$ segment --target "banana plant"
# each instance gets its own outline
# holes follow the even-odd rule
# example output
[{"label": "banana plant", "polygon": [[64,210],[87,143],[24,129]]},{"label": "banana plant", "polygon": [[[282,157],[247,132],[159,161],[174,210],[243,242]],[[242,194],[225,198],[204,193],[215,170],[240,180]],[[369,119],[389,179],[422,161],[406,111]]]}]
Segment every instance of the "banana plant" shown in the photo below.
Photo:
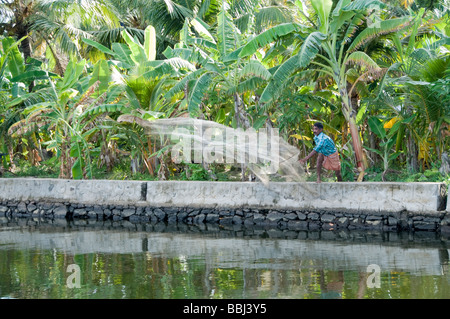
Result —
[{"label": "banana plant", "polygon": [[[379,145],[382,149],[374,149],[364,146],[367,149],[377,154],[382,158],[383,162],[383,166],[384,170],[382,176],[383,180],[386,173],[388,171],[390,162],[397,158],[402,152],[395,150],[394,146],[397,139],[397,135],[402,124],[402,121],[397,120],[397,118],[394,118],[384,124],[377,116],[373,116],[368,119],[368,124],[372,132],[376,134],[380,138],[381,142]],[[389,125],[385,125],[390,122],[395,124]]]},{"label": "banana plant", "polygon": [[[307,69],[313,69],[320,74],[332,79],[341,100],[341,110],[348,124],[358,167],[363,170],[368,166],[362,147],[362,142],[356,122],[356,113],[353,108],[349,95],[348,80],[348,72],[352,67],[358,70],[361,77],[366,77],[370,75],[375,78],[379,78],[382,74],[382,70],[374,60],[364,52],[364,45],[372,39],[381,35],[391,33],[410,25],[410,17],[404,17],[385,20],[380,19],[366,27],[361,32],[356,33],[373,12],[373,10],[382,8],[384,4],[378,0],[361,1],[339,0],[333,10],[333,2],[329,0],[312,0],[311,3],[314,10],[314,15],[308,15],[300,2],[296,2],[299,8],[299,13],[307,17],[305,23],[289,23],[274,27],[258,35],[244,46],[239,54],[241,58],[253,55],[259,50],[280,39],[288,37],[294,38],[292,55],[279,66],[262,93],[260,103],[272,103],[279,95],[281,90],[291,78],[294,73]],[[313,21],[312,17],[317,17]]]},{"label": "banana plant", "polygon": [[79,179],[85,177],[92,178],[92,146],[89,141],[98,128],[93,123],[96,117],[91,115],[86,111],[91,107],[104,101],[105,82],[109,82],[108,70],[103,69],[103,62],[98,62],[94,69],[93,76],[85,74],[86,60],[77,61],[71,59],[63,77],[55,77],[49,78],[49,86],[29,94],[28,99],[37,101],[24,109],[22,113],[24,118],[11,126],[7,132],[13,137],[17,137],[29,132],[39,130],[47,130],[52,132],[50,140],[45,143],[48,149],[56,150],[56,156],[60,163],[60,178],[70,178]]},{"label": "banana plant", "polygon": [[[446,51],[441,49],[450,44],[450,38],[435,28],[441,21],[433,19],[424,24],[423,19],[423,8],[417,14],[410,32],[406,34],[398,32],[391,35],[394,52],[391,56],[390,65],[381,79],[380,84],[374,93],[374,97],[367,102],[378,112],[382,110],[387,114],[393,114],[401,119],[410,119],[402,124],[402,129],[404,133],[398,141],[407,140],[408,167],[410,171],[417,171],[421,161],[423,168],[431,163],[433,152],[437,155],[436,159],[440,159],[440,154],[445,151],[446,128],[450,120],[450,110],[446,96],[446,81],[450,66],[450,59],[447,55],[438,52]],[[426,38],[416,36],[420,33],[426,33]],[[435,152],[431,151],[434,146]]]},{"label": "banana plant", "polygon": [[116,80],[117,84],[121,84],[126,91],[130,104],[134,109],[139,108],[145,110],[154,110],[157,106],[158,94],[158,87],[164,84],[165,79],[181,75],[186,70],[194,71],[195,67],[183,58],[175,57],[163,60],[156,60],[156,39],[155,28],[149,24],[144,31],[144,42],[142,43],[135,37],[125,30],[120,31],[125,44],[117,42],[112,44],[110,49],[97,42],[89,39],[83,38],[84,42],[101,51],[112,58],[111,62],[117,66]]},{"label": "banana plant", "polygon": [[[26,88],[36,80],[47,79],[52,73],[47,72],[40,69],[42,63],[36,59],[28,58],[28,64],[26,64],[22,54],[19,50],[18,47],[26,37],[21,38],[17,41],[10,37],[2,38],[2,50],[0,50],[0,114],[3,114],[0,118],[0,142],[1,148],[0,152],[7,153],[12,167],[14,164],[13,159],[14,149],[21,144],[13,141],[7,134],[8,128],[20,119],[20,114],[23,109],[23,102],[27,100],[31,95]],[[36,164],[34,155],[36,150],[32,145],[39,147],[35,134],[32,133],[22,139],[22,144],[23,148],[22,155],[29,159],[32,164]],[[4,157],[2,163],[4,167],[8,166],[6,157]]]},{"label": "banana plant", "polygon": [[[19,58],[23,64],[23,59],[18,49],[18,46],[22,40],[16,42],[10,37],[2,40],[2,49],[0,52],[0,106],[0,142],[1,148],[0,152],[4,153],[8,153],[12,163],[12,154],[13,150],[12,141],[6,133],[9,127],[16,121],[19,112],[13,108],[15,106],[10,103],[14,98],[12,93],[14,92],[11,87],[11,71],[16,69],[14,61]],[[6,168],[7,164],[7,156],[2,157],[2,165]]]},{"label": "banana plant", "polygon": [[[120,101],[113,105],[100,105],[89,110],[90,114],[114,113],[124,115],[131,115],[140,119],[149,120],[169,116],[172,110],[166,108],[166,101],[162,98],[165,87],[173,84],[171,80],[195,69],[194,65],[180,57],[172,57],[162,60],[156,60],[156,33],[154,27],[150,25],[145,28],[143,43],[124,29],[121,33],[124,43],[112,43],[110,49],[97,42],[87,39],[83,39],[84,42],[99,50],[112,58],[109,62],[113,65],[114,85],[110,90],[126,92]],[[126,139],[130,152],[133,165],[133,172],[141,170],[139,163],[143,163],[150,174],[154,174],[156,167],[156,162],[152,156],[155,152],[155,146],[150,136],[146,136],[142,128],[132,123],[123,123],[116,127],[117,134],[112,134],[112,138]]]}]

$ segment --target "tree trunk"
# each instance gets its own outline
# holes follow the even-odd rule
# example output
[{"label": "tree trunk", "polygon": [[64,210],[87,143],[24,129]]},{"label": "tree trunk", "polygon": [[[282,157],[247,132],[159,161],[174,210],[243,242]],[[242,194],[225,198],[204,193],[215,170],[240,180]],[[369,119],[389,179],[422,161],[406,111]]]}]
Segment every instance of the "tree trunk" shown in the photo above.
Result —
[{"label": "tree trunk", "polygon": [[64,76],[65,68],[62,64],[60,59],[55,49],[51,46],[49,41],[48,41],[47,37],[44,36],[47,46],[52,54],[55,60],[55,65],[54,72],[63,77]]},{"label": "tree trunk", "polygon": [[[235,93],[234,96],[235,115],[237,129],[241,127],[240,106],[241,102],[240,97],[238,93]],[[241,163],[241,181],[244,181],[245,177],[245,172],[246,168],[244,164],[245,163]]]},{"label": "tree trunk", "polygon": [[417,147],[411,132],[408,133],[407,148],[407,162],[408,170],[410,173],[414,173],[418,171],[419,170],[419,166],[417,152]]},{"label": "tree trunk", "polygon": [[60,173],[59,178],[66,179],[70,179],[72,176],[72,171],[71,171],[73,163],[73,159],[70,156],[70,137],[68,134],[64,137],[63,138],[63,142],[61,143],[61,147],[60,149],[61,153],[60,162],[61,160],[60,169]]},{"label": "tree trunk", "polygon": [[[146,158],[147,168],[151,176],[154,176],[154,173],[156,168],[156,164],[155,160],[156,156],[152,156],[154,157],[150,157]],[[152,145],[151,136],[148,136],[147,139],[147,144],[148,148],[149,156],[153,154],[155,151],[154,145],[153,147]]]},{"label": "tree trunk", "polygon": [[[370,148],[375,149],[377,148],[377,139],[376,135],[372,132],[370,131],[370,127],[369,129],[369,142]],[[379,160],[379,155],[374,152],[369,151],[369,157],[370,157],[372,161],[372,165],[375,166],[378,164]]]},{"label": "tree trunk", "polygon": [[358,170],[360,170],[362,176],[364,171],[368,166],[367,160],[365,156],[363,151],[361,137],[360,139],[358,128],[356,124],[356,115],[352,108],[351,102],[348,96],[346,89],[345,88],[340,90],[342,101],[342,110],[347,122],[348,123],[352,139],[352,144],[354,149]]},{"label": "tree trunk", "polygon": [[362,146],[362,142],[360,138],[358,129],[356,123],[355,117],[351,116],[348,122],[352,138],[352,142],[355,154],[357,165],[359,169],[360,167],[363,171],[364,170],[368,167],[367,162],[364,155]]},{"label": "tree trunk", "polygon": [[[21,20],[20,20],[16,26],[17,38],[17,39],[21,39],[22,37],[26,37],[21,41],[20,46],[19,46],[24,58],[24,63],[26,64],[29,57],[31,57],[32,50],[30,40],[28,34],[29,36],[29,30],[28,25]],[[28,90],[31,93],[35,85],[35,81],[31,81],[29,85]]]},{"label": "tree trunk", "polygon": [[237,124],[237,127],[244,128],[242,129],[247,129],[251,127],[250,122],[250,121],[247,114],[243,109],[242,101],[238,93],[235,93],[234,96],[235,116]]},{"label": "tree trunk", "polygon": [[[247,115],[243,109],[242,104],[243,104],[241,99],[237,91],[234,95],[235,116],[237,125],[238,128],[249,129],[247,128],[251,127],[250,122]],[[246,167],[245,163],[241,163],[241,180],[244,181],[245,179],[245,175]]]}]

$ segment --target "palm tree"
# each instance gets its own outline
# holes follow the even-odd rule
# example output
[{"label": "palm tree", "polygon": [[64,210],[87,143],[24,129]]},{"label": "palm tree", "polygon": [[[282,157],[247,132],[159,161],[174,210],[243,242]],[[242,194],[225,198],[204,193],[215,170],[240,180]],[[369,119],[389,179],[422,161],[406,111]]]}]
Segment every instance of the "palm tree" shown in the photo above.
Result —
[{"label": "palm tree", "polygon": [[[233,102],[235,119],[238,126],[248,127],[253,126],[245,109],[245,97],[259,88],[271,75],[258,59],[239,58],[239,53],[248,37],[255,29],[262,30],[262,21],[271,25],[281,22],[287,22],[292,19],[286,14],[290,8],[283,6],[266,6],[264,0],[262,3],[239,1],[229,7],[225,1],[217,14],[217,23],[210,26],[204,21],[197,17],[186,21],[180,34],[180,42],[172,48],[168,47],[164,53],[166,57],[187,56],[191,63],[197,65],[197,69],[183,77],[166,95],[166,99],[170,99],[178,92],[183,91],[184,96],[183,100],[192,116],[199,116],[205,97],[220,96],[224,99],[232,98]],[[218,112],[217,108],[211,107],[211,112]],[[255,5],[252,12],[249,3]],[[221,118],[223,118],[223,112],[219,112]]]},{"label": "palm tree", "polygon": [[144,37],[143,31],[149,24],[155,27],[158,42],[157,53],[157,59],[163,59],[162,53],[167,46],[173,46],[178,40],[180,31],[186,19],[191,19],[197,16],[202,19],[207,19],[211,16],[215,16],[214,13],[218,5],[218,1],[178,0],[172,0],[162,1],[154,0],[150,1],[144,0],[112,0],[108,2],[118,18],[120,25],[110,28],[106,26],[97,30],[92,33],[94,40],[110,48],[112,43],[121,41],[121,30],[125,29],[132,35],[137,37],[142,42]]},{"label": "palm tree", "polygon": [[379,78],[383,74],[381,68],[363,50],[365,45],[372,39],[384,34],[391,33],[405,27],[410,24],[410,18],[406,17],[375,21],[372,25],[367,25],[367,20],[376,9],[382,8],[384,4],[376,0],[367,1],[357,0],[341,0],[333,7],[332,0],[312,0],[311,5],[313,9],[314,15],[309,14],[303,7],[299,7],[299,12],[304,16],[305,24],[297,23],[284,24],[272,28],[262,33],[246,44],[240,53],[240,58],[252,55],[259,49],[279,39],[284,39],[294,36],[292,54],[277,69],[261,96],[260,103],[269,103],[275,101],[281,89],[293,73],[310,68],[332,79],[341,100],[341,110],[348,124],[358,167],[363,171],[368,166],[362,149],[362,144],[356,123],[356,113],[349,94],[351,87],[348,82],[349,70],[353,68],[359,73],[359,80],[369,77]]},{"label": "palm tree", "polygon": [[34,54],[33,49],[42,46],[43,43],[48,48],[56,61],[57,73],[61,75],[64,73],[64,64],[60,60],[58,50],[62,50],[64,54],[78,54],[80,57],[80,38],[83,36],[89,36],[90,27],[94,29],[99,25],[105,25],[118,24],[117,19],[105,4],[104,1],[71,1],[16,0],[12,1],[1,1],[0,6],[0,12],[3,17],[0,27],[0,31],[16,38],[16,40],[25,37],[20,45],[20,49],[23,54],[25,62]]},{"label": "palm tree", "polygon": [[120,22],[116,11],[109,4],[109,2],[101,0],[87,1],[72,1],[68,0],[58,1],[43,1],[36,0],[33,13],[28,19],[29,29],[34,35],[35,47],[41,46],[47,49],[47,58],[51,58],[55,64],[55,72],[62,76],[64,73],[66,65],[71,56],[76,56],[78,59],[91,57],[94,63],[98,58],[88,51],[85,44],[81,40],[84,38],[93,38],[98,30],[104,28],[112,29],[120,27]]},{"label": "palm tree", "polygon": [[24,55],[25,62],[31,55],[31,46],[29,38],[23,38],[29,36],[30,30],[28,19],[34,12],[36,1],[32,0],[23,1],[16,0],[12,1],[0,1],[0,13],[3,17],[0,26],[0,33],[16,37],[16,40],[23,39],[20,44],[20,48]]}]

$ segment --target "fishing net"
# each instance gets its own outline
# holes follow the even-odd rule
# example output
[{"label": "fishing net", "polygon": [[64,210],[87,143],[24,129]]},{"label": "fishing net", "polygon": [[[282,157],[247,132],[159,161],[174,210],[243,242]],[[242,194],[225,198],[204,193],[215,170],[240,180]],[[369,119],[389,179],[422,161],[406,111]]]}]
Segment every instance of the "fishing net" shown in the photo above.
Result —
[{"label": "fishing net", "polygon": [[235,165],[248,168],[258,179],[266,185],[271,181],[299,182],[305,180],[304,170],[298,160],[300,151],[280,137],[277,129],[267,127],[257,130],[250,128],[245,130],[231,128],[215,122],[191,118],[178,118],[147,120],[131,115],[122,115],[118,118],[118,122],[136,123],[144,128],[148,135],[164,137],[169,144],[171,151],[171,159],[176,163],[221,163]]}]

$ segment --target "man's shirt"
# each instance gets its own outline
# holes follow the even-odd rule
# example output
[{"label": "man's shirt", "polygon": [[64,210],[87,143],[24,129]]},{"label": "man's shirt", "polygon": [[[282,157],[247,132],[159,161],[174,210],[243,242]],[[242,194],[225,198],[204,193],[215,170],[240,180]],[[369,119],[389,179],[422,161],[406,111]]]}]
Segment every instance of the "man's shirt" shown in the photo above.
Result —
[{"label": "man's shirt", "polygon": [[316,145],[314,148],[315,152],[321,153],[325,156],[328,156],[336,152],[337,150],[333,141],[333,140],[322,132],[318,135],[313,137]]}]

